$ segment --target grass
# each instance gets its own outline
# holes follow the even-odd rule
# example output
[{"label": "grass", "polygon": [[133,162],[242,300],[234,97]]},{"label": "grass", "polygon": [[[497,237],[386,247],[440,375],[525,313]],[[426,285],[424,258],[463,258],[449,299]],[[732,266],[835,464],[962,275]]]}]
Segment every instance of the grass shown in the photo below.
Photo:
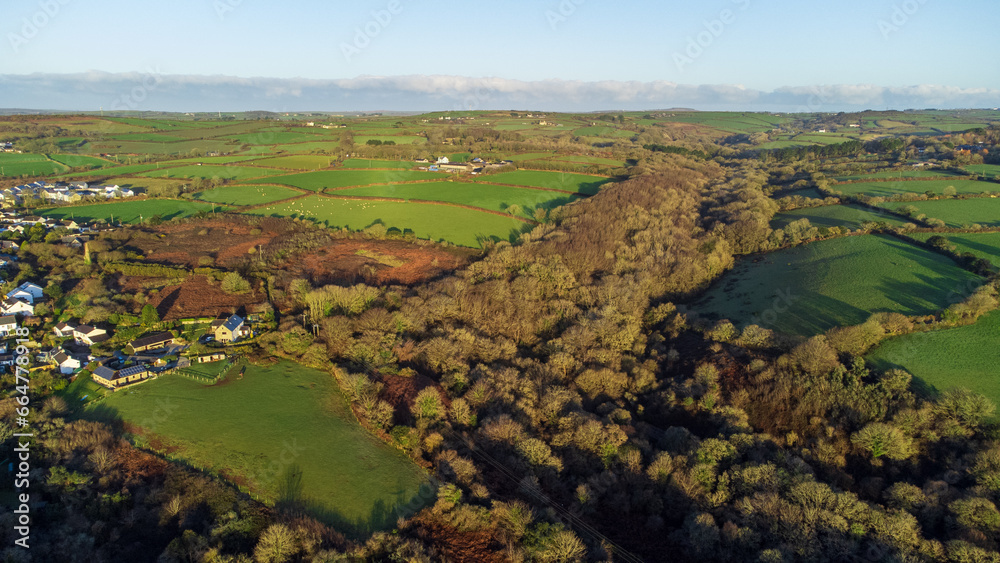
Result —
[{"label": "grass", "polygon": [[567,196],[555,192],[479,183],[457,182],[434,182],[430,183],[378,186],[338,190],[335,195],[382,197],[449,202],[476,207],[493,211],[506,211],[509,205],[517,205],[522,208],[521,216],[531,218],[536,208],[552,209],[575,200],[578,196]]},{"label": "grass", "polygon": [[125,176],[157,169],[157,164],[140,164],[119,166],[115,166],[99,170],[75,173],[65,175],[64,177],[69,178],[99,175],[106,175]]},{"label": "grass", "polygon": [[140,141],[163,142],[176,142],[185,140],[185,138],[158,133],[153,133],[137,133],[117,135],[111,138],[112,140],[129,141]]},{"label": "grass", "polygon": [[176,450],[171,454],[196,466],[242,478],[252,484],[252,488],[271,501],[302,499],[321,520],[344,527],[356,533],[394,527],[396,518],[391,509],[418,498],[427,478],[421,468],[362,429],[355,420],[330,374],[288,362],[281,362],[271,367],[248,366],[243,379],[235,379],[235,372],[225,384],[209,386],[175,375],[168,375],[112,395],[90,410],[92,417],[118,417],[139,426]]},{"label": "grass", "polygon": [[971,172],[994,179],[1000,176],[1000,165],[996,164],[981,164],[979,165],[974,165],[966,166],[965,169]]},{"label": "grass", "polygon": [[443,205],[416,203],[379,202],[328,198],[320,196],[310,196],[299,200],[253,210],[250,214],[283,217],[301,217],[323,223],[330,227],[341,228],[357,231],[379,222],[388,228],[412,234],[419,238],[449,242],[460,246],[481,247],[483,240],[515,240],[528,225],[514,218],[495,215],[473,210]]},{"label": "grass", "polygon": [[25,175],[30,176],[45,176],[65,171],[68,167],[48,159],[43,155],[32,154],[0,153],[0,174],[4,177],[17,177]]},{"label": "grass", "polygon": [[947,171],[910,169],[908,170],[889,170],[876,173],[842,176],[835,177],[837,181],[847,181],[877,179],[918,178],[941,179],[960,179],[961,177],[953,173]]},{"label": "grass", "polygon": [[929,218],[936,218],[942,220],[950,227],[961,228],[966,225],[977,224],[985,226],[1000,226],[1000,199],[994,198],[977,198],[963,200],[953,199],[910,202],[891,202],[883,204],[884,207],[895,209],[912,204],[920,213],[926,214]]},{"label": "grass", "polygon": [[445,178],[447,174],[422,171],[402,170],[338,170],[336,171],[324,171],[282,176],[270,178],[269,182],[288,185],[314,191],[321,191],[326,188],[334,188],[371,185],[424,180],[435,180]]},{"label": "grass", "polygon": [[58,219],[69,218],[92,220],[102,219],[107,221],[114,217],[115,222],[136,223],[142,217],[145,221],[157,215],[166,220],[176,217],[185,217],[193,215],[201,211],[212,211],[212,205],[199,202],[156,199],[121,201],[104,204],[59,207],[38,211],[39,215]]},{"label": "grass", "polygon": [[262,130],[255,132],[229,136],[228,139],[235,140],[241,144],[256,145],[266,145],[285,144],[301,142],[322,140],[316,135],[297,132],[275,131]]},{"label": "grass", "polygon": [[388,160],[358,159],[347,159],[341,163],[340,167],[350,169],[360,169],[371,168],[376,169],[380,168],[403,169],[412,169],[421,166],[427,166],[410,161]]},{"label": "grass", "polygon": [[239,186],[225,186],[197,193],[193,196],[200,200],[223,204],[244,206],[264,204],[294,197],[302,194],[298,191],[291,188],[276,186],[237,185]]},{"label": "grass", "polygon": [[334,158],[329,156],[309,155],[293,155],[257,160],[253,161],[257,164],[273,168],[297,170],[313,170],[330,167],[334,162]]},{"label": "grass", "polygon": [[805,218],[809,220],[812,225],[818,227],[842,227],[854,230],[860,229],[864,222],[877,222],[882,221],[894,226],[901,226],[906,222],[896,217],[886,214],[880,214],[868,208],[850,205],[833,205],[812,208],[800,209],[779,214],[775,216],[772,227],[776,229],[783,228],[791,222]]},{"label": "grass", "polygon": [[995,311],[980,318],[976,324],[952,329],[912,334],[889,340],[871,353],[868,358],[870,364],[879,369],[902,368],[914,375],[916,384],[932,395],[957,387],[964,387],[988,397],[995,404],[1000,405],[1000,372],[996,369],[1000,362],[1000,349],[997,345],[997,336],[1000,332],[1000,311]]},{"label": "grass", "polygon": [[525,153],[511,156],[506,159],[515,162],[519,162],[549,158],[555,155],[554,153],[548,152],[538,152],[534,153]]},{"label": "grass", "polygon": [[283,170],[241,166],[211,165],[189,165],[145,172],[141,173],[142,176],[157,178],[172,178],[205,179],[218,178],[238,181],[284,174]]},{"label": "grass", "polygon": [[71,168],[76,167],[85,166],[93,168],[101,168],[111,166],[112,162],[99,158],[80,155],[69,155],[51,155],[51,159]]},{"label": "grass", "polygon": [[398,145],[424,144],[428,143],[425,137],[413,135],[400,135],[396,136],[392,135],[381,135],[379,136],[355,136],[354,141],[355,145],[366,145],[369,140],[378,140],[383,142],[391,141]]},{"label": "grass", "polygon": [[922,194],[929,191],[937,195],[942,195],[945,189],[950,186],[955,188],[957,194],[962,195],[980,194],[986,192],[1000,192],[1000,183],[977,181],[965,179],[948,179],[946,180],[920,180],[843,184],[837,184],[832,188],[847,195],[865,194],[878,197],[890,197],[900,194]]},{"label": "grass", "polygon": [[925,241],[934,236],[942,236],[946,238],[962,253],[970,253],[980,258],[987,259],[995,265],[1000,266],[1000,233],[975,233],[971,234],[965,233],[959,234],[947,233],[943,234],[933,233],[913,233],[913,238]]},{"label": "grass", "polygon": [[597,193],[602,186],[612,180],[608,178],[569,173],[520,170],[511,172],[505,172],[480,176],[479,181],[483,182],[555,189],[589,195]]},{"label": "grass", "polygon": [[622,167],[626,164],[622,161],[608,158],[589,156],[558,156],[554,160],[576,163],[589,164],[603,166],[618,167]]},{"label": "grass", "polygon": [[833,327],[861,324],[874,312],[896,312],[908,315],[930,314],[947,306],[950,293],[982,279],[958,267],[948,258],[887,236],[854,236],[809,244],[741,261],[690,308],[710,319],[728,318],[738,325],[755,324],[787,333],[809,336],[821,333]]}]

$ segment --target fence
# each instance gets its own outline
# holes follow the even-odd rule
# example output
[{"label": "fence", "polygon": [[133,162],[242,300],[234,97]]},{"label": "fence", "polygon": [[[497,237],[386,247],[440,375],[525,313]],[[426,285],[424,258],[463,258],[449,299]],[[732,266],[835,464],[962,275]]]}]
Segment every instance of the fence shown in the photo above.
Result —
[{"label": "fence", "polygon": [[198,372],[190,368],[184,368],[177,371],[180,376],[208,385],[213,385],[227,378],[232,371],[245,365],[247,361],[242,357],[230,358],[217,374],[213,376]]}]

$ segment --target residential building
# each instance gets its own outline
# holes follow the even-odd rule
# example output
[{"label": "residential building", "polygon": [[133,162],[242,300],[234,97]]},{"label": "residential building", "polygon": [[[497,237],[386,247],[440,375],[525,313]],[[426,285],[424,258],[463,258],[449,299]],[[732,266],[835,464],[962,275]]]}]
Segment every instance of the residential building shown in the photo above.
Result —
[{"label": "residential building", "polygon": [[7,297],[0,304],[0,310],[5,315],[17,315],[32,316],[34,313],[34,306],[23,299]]},{"label": "residential building", "polygon": [[103,342],[109,339],[109,337],[106,330],[88,325],[81,325],[73,331],[73,338],[79,343],[91,346],[98,343]]},{"label": "residential building", "polygon": [[29,303],[34,304],[36,300],[42,299],[44,294],[41,286],[31,282],[25,282],[15,289],[7,293],[7,297],[23,299]]},{"label": "residential building", "polygon": [[151,374],[146,365],[136,365],[118,370],[112,369],[106,366],[100,366],[95,369],[91,377],[98,383],[113,390],[129,384],[147,379]]},{"label": "residential building", "polygon": [[82,363],[79,358],[69,355],[64,351],[60,351],[52,357],[52,361],[59,366],[60,373],[68,375],[73,373],[82,367]]},{"label": "residential building", "polygon": [[244,326],[244,318],[234,314],[227,319],[224,323],[215,330],[214,335],[217,342],[237,342],[241,336],[241,330]]},{"label": "residential building", "polygon": [[14,333],[18,326],[16,316],[12,315],[0,316],[0,336],[6,337],[10,336]]}]

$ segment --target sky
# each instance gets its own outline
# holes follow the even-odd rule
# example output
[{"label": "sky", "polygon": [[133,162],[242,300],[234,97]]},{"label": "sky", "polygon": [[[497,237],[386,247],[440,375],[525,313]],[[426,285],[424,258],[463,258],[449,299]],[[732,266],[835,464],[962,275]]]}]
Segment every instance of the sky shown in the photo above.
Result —
[{"label": "sky", "polygon": [[710,0],[702,2],[566,0],[511,0],[483,4],[441,0],[275,1],[253,0],[151,0],[142,3],[120,0],[7,0],[0,24],[0,107],[90,110],[109,108],[178,111],[250,110],[293,111],[531,109],[572,111],[671,108],[800,111],[939,107],[992,107],[1000,105],[1000,13],[993,0],[839,0]]}]

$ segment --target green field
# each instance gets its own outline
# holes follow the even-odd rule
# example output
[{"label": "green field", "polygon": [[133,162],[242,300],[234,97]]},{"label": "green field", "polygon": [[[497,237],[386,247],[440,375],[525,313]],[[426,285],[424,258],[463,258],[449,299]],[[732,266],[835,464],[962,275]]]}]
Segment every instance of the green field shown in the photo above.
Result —
[{"label": "green field", "polygon": [[555,189],[589,195],[597,193],[602,186],[612,180],[608,178],[568,173],[520,170],[511,172],[505,172],[480,176],[477,181],[500,184],[509,184],[522,186]]},{"label": "green field", "polygon": [[225,186],[193,194],[197,199],[210,202],[240,206],[265,204],[302,195],[299,191],[291,188],[278,186],[237,185],[239,186]]},{"label": "green field", "polygon": [[531,160],[535,160],[549,158],[555,155],[554,153],[548,152],[539,152],[535,153],[525,153],[511,156],[506,159],[515,162],[521,162]]},{"label": "green field", "polygon": [[411,161],[391,160],[357,159],[347,159],[340,164],[340,167],[348,169],[363,169],[367,168],[378,169],[412,169],[421,166],[429,166],[429,164],[420,164]]},{"label": "green field", "polygon": [[906,222],[890,214],[880,214],[868,208],[851,205],[833,205],[812,208],[800,209],[778,214],[774,218],[771,228],[780,229],[785,227],[792,222],[806,217],[814,227],[842,227],[854,230],[860,229],[865,222],[884,222],[892,226],[901,226]]},{"label": "green field", "polygon": [[946,171],[934,170],[906,169],[908,170],[890,170],[869,174],[839,176],[835,178],[838,181],[853,181],[858,180],[881,179],[925,178],[932,179],[949,179],[947,178],[961,179],[961,176]]},{"label": "green field", "polygon": [[890,197],[900,194],[923,194],[928,191],[938,196],[943,195],[944,190],[948,187],[954,187],[958,195],[977,195],[986,192],[995,192],[1000,193],[1000,183],[955,178],[946,180],[919,180],[842,184],[834,185],[833,189],[848,195],[864,194],[877,197]]},{"label": "green field", "polygon": [[430,183],[375,186],[342,190],[335,192],[339,196],[356,196],[381,197],[438,201],[467,205],[493,211],[506,211],[509,205],[517,205],[522,208],[521,216],[531,218],[536,208],[552,209],[579,198],[574,195],[564,195],[556,192],[479,183],[459,182],[434,182]]},{"label": "green field", "polygon": [[295,155],[272,158],[255,160],[254,163],[263,166],[274,168],[296,170],[316,170],[330,167],[334,162],[334,158],[329,156],[309,155]]},{"label": "green field", "polygon": [[154,164],[140,164],[120,166],[116,166],[99,170],[69,174],[63,176],[67,178],[93,176],[98,174],[103,175],[123,176],[145,172],[157,169],[158,165]]},{"label": "green field", "polygon": [[962,253],[970,253],[976,256],[990,261],[995,265],[1000,267],[1000,233],[945,233],[941,234],[935,233],[913,233],[913,238],[924,241],[934,236],[942,236],[948,239],[951,244],[955,245],[958,251]]},{"label": "green field", "polygon": [[427,142],[427,138],[421,136],[409,135],[400,135],[396,136],[392,135],[381,135],[377,136],[354,136],[354,143],[357,145],[366,145],[369,140],[378,140],[384,142],[390,141],[398,145],[424,144]]},{"label": "green field", "polygon": [[974,165],[966,166],[965,169],[971,172],[991,178],[995,178],[1000,177],[1000,165],[996,164],[982,164],[978,165]]},{"label": "green field", "polygon": [[7,177],[17,177],[25,175],[30,176],[42,176],[49,175],[65,171],[67,167],[47,159],[44,155],[32,154],[0,153],[0,176]]},{"label": "green field", "polygon": [[95,168],[99,168],[112,166],[112,163],[104,159],[80,155],[51,155],[51,159],[71,168],[75,167],[84,166]]},{"label": "green field", "polygon": [[896,209],[904,206],[911,205],[918,209],[918,213],[924,213],[930,218],[936,218],[942,220],[950,227],[961,228],[966,225],[977,224],[985,226],[1000,226],[1000,199],[994,198],[976,198],[961,200],[954,199],[910,202],[888,202],[883,204],[884,207]]},{"label": "green field", "polygon": [[554,160],[576,163],[615,167],[621,167],[625,165],[625,163],[621,161],[608,158],[589,156],[560,156],[553,159]]},{"label": "green field", "polygon": [[460,246],[481,247],[483,240],[515,240],[528,225],[516,219],[463,208],[435,204],[362,201],[311,196],[299,200],[252,210],[250,214],[283,217],[293,216],[311,219],[331,227],[361,230],[380,221],[385,227],[405,232],[412,232],[416,237],[436,241],[443,240]]},{"label": "green field", "polygon": [[872,235],[847,237],[804,245],[741,261],[701,298],[691,306],[692,311],[712,319],[727,318],[739,325],[756,324],[783,332],[808,336],[824,332],[832,327],[861,324],[874,312],[897,312],[909,315],[930,314],[949,305],[948,299],[952,292],[961,290],[980,278],[960,268],[948,258],[887,236]]},{"label": "green field", "polygon": [[88,220],[96,220],[101,219],[108,221],[113,216],[115,222],[136,223],[141,217],[146,220],[158,215],[164,220],[176,217],[186,217],[196,214],[201,211],[211,211],[214,206],[206,203],[187,201],[156,199],[145,200],[123,201],[103,204],[61,207],[38,211],[39,215],[58,219],[69,218]]},{"label": "green field", "polygon": [[296,132],[260,130],[255,132],[229,136],[225,138],[235,140],[241,144],[256,145],[267,145],[284,144],[322,140],[319,136],[311,134]]},{"label": "green field", "polygon": [[243,166],[221,165],[190,165],[140,173],[143,176],[154,178],[210,179],[215,178],[239,181],[285,174],[284,170]]},{"label": "green field", "polygon": [[869,362],[878,369],[902,368],[914,375],[916,385],[933,394],[958,387],[964,387],[988,397],[995,405],[1000,405],[1000,349],[997,345],[997,336],[1000,332],[1000,311],[995,311],[980,318],[976,324],[952,329],[912,334],[889,340],[873,351],[868,358]]},{"label": "green field", "polygon": [[131,134],[127,134],[117,135],[111,138],[112,140],[129,141],[140,141],[163,142],[173,142],[184,141],[185,137],[180,137],[159,133],[133,133]]},{"label": "green field", "polygon": [[[253,489],[271,500],[296,498],[305,501],[315,516],[331,524],[339,524],[356,533],[396,526],[394,508],[415,499],[421,505],[421,496],[432,496],[426,487],[420,496],[420,489],[427,481],[426,474],[403,455],[359,427],[330,374],[288,362],[281,362],[270,368],[249,365],[242,380],[233,373],[225,384],[209,386],[171,374],[115,394],[89,409],[95,417],[115,416],[138,426],[176,449],[172,455],[192,464],[249,480]],[[295,482],[298,477],[300,485],[289,487],[286,483]]]},{"label": "green field", "polygon": [[269,182],[288,185],[314,191],[321,191],[327,188],[336,188],[415,181],[428,180],[437,180],[447,178],[447,174],[422,171],[404,170],[339,170],[315,172],[275,177],[270,178]]}]

